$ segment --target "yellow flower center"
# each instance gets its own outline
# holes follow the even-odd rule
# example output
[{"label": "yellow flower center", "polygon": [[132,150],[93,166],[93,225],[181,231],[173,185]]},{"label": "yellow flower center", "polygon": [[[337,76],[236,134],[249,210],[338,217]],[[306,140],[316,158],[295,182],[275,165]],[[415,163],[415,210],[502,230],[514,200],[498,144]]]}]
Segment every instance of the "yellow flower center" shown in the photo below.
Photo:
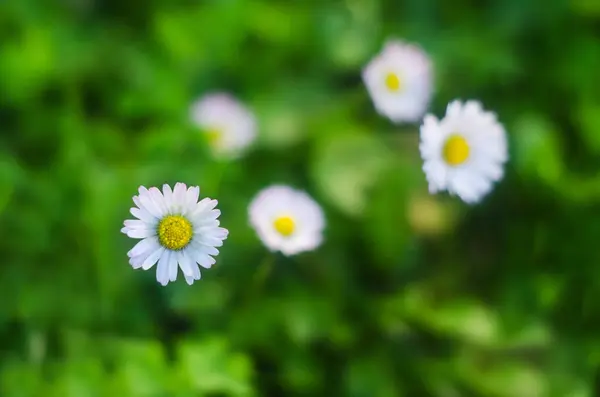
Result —
[{"label": "yellow flower center", "polygon": [[185,217],[178,215],[168,215],[160,221],[157,228],[158,238],[161,245],[170,250],[179,250],[185,247],[191,241],[193,233],[192,225]]},{"label": "yellow flower center", "polygon": [[210,128],[212,129],[208,129],[205,133],[206,138],[208,142],[211,146],[216,146],[221,141],[223,134],[222,130],[217,128]]},{"label": "yellow flower center", "polygon": [[288,237],[294,232],[295,228],[295,222],[291,217],[287,216],[281,216],[275,220],[273,224],[276,231],[282,235]]},{"label": "yellow flower center", "polygon": [[385,84],[387,88],[391,91],[395,92],[400,90],[401,88],[401,82],[398,76],[394,73],[390,72],[391,73],[388,73],[385,79]]},{"label": "yellow flower center", "polygon": [[469,145],[466,139],[459,135],[452,135],[447,139],[443,148],[443,157],[448,164],[452,166],[457,166],[463,163],[468,159],[470,151]]}]

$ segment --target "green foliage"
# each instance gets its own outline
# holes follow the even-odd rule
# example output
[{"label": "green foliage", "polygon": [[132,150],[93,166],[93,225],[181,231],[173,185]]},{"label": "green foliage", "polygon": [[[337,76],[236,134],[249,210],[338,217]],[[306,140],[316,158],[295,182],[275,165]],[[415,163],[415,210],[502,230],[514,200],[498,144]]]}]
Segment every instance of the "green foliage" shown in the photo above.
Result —
[{"label": "green foliage", "polygon": [[[600,360],[600,249],[600,173],[600,75],[599,2],[591,0],[495,0],[486,2],[405,0],[289,1],[261,0],[152,1],[82,0],[57,1],[7,0],[0,2],[0,230],[0,396],[12,397],[317,396],[384,397],[388,396],[585,397],[594,395]],[[362,67],[391,35],[420,43],[434,59],[437,92],[430,110],[440,117],[450,99],[477,98],[497,113],[509,133],[511,158],[504,179],[483,203],[471,208],[444,194],[429,198],[418,151],[418,125],[394,126],[375,112],[360,77]],[[202,186],[202,195],[218,198],[222,224],[231,231],[213,269],[191,288],[181,280],[161,289],[152,272],[132,271],[125,255],[134,242],[118,233],[138,186],[179,182]],[[247,205],[258,190],[272,183],[284,183],[307,190],[323,205],[327,215],[326,241],[317,251],[289,258],[268,253],[248,225]],[[214,161],[188,117],[190,103],[207,91],[228,90],[254,109],[260,124],[258,141],[246,156],[230,164]]]}]

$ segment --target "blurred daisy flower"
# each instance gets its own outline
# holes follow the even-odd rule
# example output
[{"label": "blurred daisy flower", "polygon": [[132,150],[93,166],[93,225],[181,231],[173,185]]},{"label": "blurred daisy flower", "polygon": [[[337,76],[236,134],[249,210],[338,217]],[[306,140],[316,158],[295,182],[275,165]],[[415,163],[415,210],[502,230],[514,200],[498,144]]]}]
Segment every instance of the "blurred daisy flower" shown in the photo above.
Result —
[{"label": "blurred daisy flower", "polygon": [[191,108],[191,117],[194,124],[201,129],[209,143],[214,154],[221,158],[235,158],[240,156],[256,138],[257,132],[256,120],[251,111],[229,94],[219,92],[208,94],[193,104]]},{"label": "blurred daisy flower", "polygon": [[491,191],[493,183],[501,179],[503,175],[503,167],[508,158],[506,133],[502,125],[497,121],[495,113],[484,111],[480,103],[476,101],[467,101],[463,104],[459,101],[453,101],[448,105],[445,117],[440,120],[431,115],[426,116],[420,130],[420,151],[424,162],[423,169],[429,184],[429,192],[434,193],[445,190],[457,195],[465,202],[470,204],[478,202]]},{"label": "blurred daisy flower", "polygon": [[393,40],[386,43],[382,51],[369,62],[362,72],[363,80],[378,113],[390,119],[395,123],[408,122],[416,122],[421,118],[427,109],[432,95],[433,85],[432,67],[429,57],[417,46],[397,40]]},{"label": "blurred daisy flower", "polygon": [[288,256],[297,254],[301,252],[313,250],[321,244],[323,238],[322,234],[325,224],[324,214],[319,205],[305,192],[296,190],[286,186],[275,185],[267,188],[258,193],[250,205],[249,210],[250,222],[265,246],[272,251],[279,251]]},{"label": "blurred daisy flower", "polygon": [[191,285],[202,277],[198,265],[208,269],[216,262],[212,256],[218,255],[219,251],[214,247],[221,247],[228,234],[227,230],[219,226],[220,211],[215,208],[217,201],[205,198],[198,202],[200,187],[187,187],[182,183],[177,183],[173,189],[165,184],[162,191],[155,187],[148,189],[142,186],[139,189],[139,196],[134,196],[133,200],[136,206],[130,210],[136,220],[125,220],[121,232],[132,238],[141,239],[128,253],[129,262],[134,269],[141,268],[148,271],[158,261],[156,275],[157,281],[164,286],[170,281],[176,281],[179,266],[184,275],[186,282]]}]

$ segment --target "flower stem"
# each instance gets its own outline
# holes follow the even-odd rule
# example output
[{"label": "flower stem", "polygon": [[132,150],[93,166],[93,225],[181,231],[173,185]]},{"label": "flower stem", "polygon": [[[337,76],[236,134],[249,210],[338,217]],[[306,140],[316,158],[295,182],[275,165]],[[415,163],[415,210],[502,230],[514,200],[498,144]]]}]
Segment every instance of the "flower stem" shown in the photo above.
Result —
[{"label": "flower stem", "polygon": [[211,190],[211,194],[213,197],[217,197],[222,186],[226,169],[229,163],[225,161],[219,161],[214,163],[214,170],[212,174],[214,175],[213,181],[213,185]]},{"label": "flower stem", "polygon": [[250,293],[247,302],[249,302],[256,298],[260,293],[268,277],[271,273],[275,262],[275,255],[269,254],[264,258],[258,266],[255,275],[251,284]]}]

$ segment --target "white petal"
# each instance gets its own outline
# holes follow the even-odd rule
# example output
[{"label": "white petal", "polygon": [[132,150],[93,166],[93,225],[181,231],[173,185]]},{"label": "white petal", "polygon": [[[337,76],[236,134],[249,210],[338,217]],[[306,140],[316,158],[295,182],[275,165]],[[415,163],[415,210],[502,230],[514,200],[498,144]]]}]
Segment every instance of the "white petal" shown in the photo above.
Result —
[{"label": "white petal", "polygon": [[195,280],[199,280],[201,279],[201,275],[200,270],[197,264],[195,263],[192,264],[193,270],[193,276],[185,276],[185,279],[188,284],[188,285],[192,285]]},{"label": "white petal", "polygon": [[142,267],[145,261],[147,261],[150,256],[152,256],[155,251],[160,250],[160,245],[156,244],[157,245],[151,244],[145,248],[141,253],[134,255],[127,254],[131,257],[129,262],[135,270],[136,269]]},{"label": "white petal", "polygon": [[222,228],[223,227],[219,227],[215,229],[215,230],[211,235],[216,238],[225,239],[227,238],[229,233],[228,229]]},{"label": "white petal", "polygon": [[447,135],[440,125],[437,119],[431,115],[427,115],[425,118],[423,123],[420,128],[420,143],[419,147],[421,155],[425,160],[433,157],[437,158],[440,154],[443,140]]},{"label": "white petal", "polygon": [[178,265],[178,257],[177,252],[172,252],[170,258],[168,266],[169,273],[169,277],[170,281],[175,281],[177,277]]},{"label": "white petal", "polygon": [[483,112],[482,104],[478,101],[472,100],[467,100],[464,105],[463,110],[464,113],[466,117],[479,117],[481,112]]},{"label": "white petal", "polygon": [[501,179],[503,175],[504,171],[501,165],[496,163],[492,163],[488,164],[482,164],[481,167],[481,171],[486,177],[492,181],[497,181]]},{"label": "white petal", "polygon": [[204,236],[221,240],[225,240],[228,236],[228,230],[224,228],[213,225],[208,226],[201,226],[196,228],[194,232],[197,236]]},{"label": "white petal", "polygon": [[201,216],[204,212],[207,212],[215,208],[218,203],[218,201],[217,200],[213,200],[209,198],[203,198],[197,205],[195,209],[195,210],[189,215],[194,218]]},{"label": "white petal", "polygon": [[163,195],[165,203],[165,205],[167,209],[167,213],[171,214],[172,206],[173,204],[172,199],[173,193],[171,188],[168,184],[164,184],[163,187]]},{"label": "white petal", "polygon": [[187,251],[189,250],[183,250],[178,252],[178,259],[179,265],[182,271],[185,276],[193,276],[192,262]]},{"label": "white petal", "polygon": [[156,235],[156,230],[152,229],[131,229],[127,232],[127,236],[131,238],[135,238],[139,239],[144,238],[151,237]]},{"label": "white petal", "polygon": [[145,209],[132,207],[130,210],[131,214],[135,217],[145,222],[150,223],[154,223],[158,221],[158,218],[155,217],[147,211]]},{"label": "white petal", "polygon": [[147,229],[149,225],[149,223],[141,220],[125,220],[124,222],[124,226],[132,230],[135,229]]},{"label": "white petal", "polygon": [[128,252],[128,256],[131,257],[139,255],[146,252],[150,253],[157,249],[158,249],[159,245],[157,237],[151,237],[140,241],[133,248],[133,249]]},{"label": "white petal", "polygon": [[167,208],[165,204],[163,195],[159,189],[155,187],[151,187],[149,190],[151,197],[152,201],[161,212],[161,216],[163,216],[167,212]]},{"label": "white petal", "polygon": [[[204,243],[200,238],[198,241],[200,248],[202,252],[209,255],[216,256],[219,254],[219,250],[213,245],[208,244]],[[221,243],[220,247],[222,245],[222,241]]]},{"label": "white petal", "polygon": [[193,272],[193,278],[196,280],[200,280],[201,278],[201,272],[199,267],[195,261],[192,261],[191,265]]},{"label": "white petal", "polygon": [[200,190],[198,186],[193,186],[195,187],[189,187],[186,194],[186,201],[184,211],[185,214],[189,214],[195,211],[198,201],[199,194]]},{"label": "white petal", "polygon": [[146,259],[148,255],[146,254],[141,254],[143,255],[138,255],[130,258],[129,261],[130,265],[135,269],[137,269],[141,267],[143,263]]},{"label": "white petal", "polygon": [[196,224],[200,226],[209,224],[213,222],[220,216],[221,212],[220,210],[216,209],[215,209],[208,212],[204,212],[200,215],[195,217],[193,220],[195,225],[197,225]]},{"label": "white petal", "polygon": [[430,194],[434,194],[438,193],[441,189],[439,188],[437,184],[429,182],[428,185],[428,190]]},{"label": "white petal", "polygon": [[284,256],[289,257],[299,253],[299,251],[294,245],[286,244],[282,244],[279,250]]},{"label": "white petal", "polygon": [[186,191],[186,185],[182,183],[178,182],[175,186],[173,194],[173,205],[174,209],[176,212],[180,212],[184,209],[183,207],[185,203]]},{"label": "white petal", "polygon": [[199,242],[204,245],[208,247],[220,247],[223,245],[223,241],[220,239],[210,237],[206,236],[200,236],[198,239]]},{"label": "white petal", "polygon": [[195,258],[196,262],[201,266],[208,269],[212,267],[212,266],[216,261],[215,259],[210,256],[206,254],[202,253],[203,254],[197,254]]},{"label": "white petal", "polygon": [[423,166],[423,170],[425,174],[426,178],[429,183],[431,187],[437,190],[442,190],[446,189],[447,185],[447,176],[448,170],[441,161],[426,161]]},{"label": "white petal", "polygon": [[454,100],[448,104],[445,117],[456,117],[460,116],[462,109],[462,105],[461,101],[457,100]]},{"label": "white petal", "polygon": [[159,283],[164,286],[168,285],[169,279],[169,265],[170,257],[172,252],[168,250],[165,250],[158,261],[158,265],[156,274],[156,278]]},{"label": "white petal", "polygon": [[147,270],[151,268],[160,258],[163,254],[165,250],[164,246],[156,250],[145,259],[142,265],[142,270]]},{"label": "white petal", "polygon": [[481,200],[481,199],[489,190],[492,184],[487,180],[478,176],[469,170],[465,170],[462,172],[458,173],[451,179],[450,183],[449,190],[457,195],[466,203],[473,204]]},{"label": "white petal", "polygon": [[139,204],[152,215],[157,218],[162,218],[163,214],[159,207],[156,205],[152,199],[151,194],[144,186],[140,186],[139,191]]}]

